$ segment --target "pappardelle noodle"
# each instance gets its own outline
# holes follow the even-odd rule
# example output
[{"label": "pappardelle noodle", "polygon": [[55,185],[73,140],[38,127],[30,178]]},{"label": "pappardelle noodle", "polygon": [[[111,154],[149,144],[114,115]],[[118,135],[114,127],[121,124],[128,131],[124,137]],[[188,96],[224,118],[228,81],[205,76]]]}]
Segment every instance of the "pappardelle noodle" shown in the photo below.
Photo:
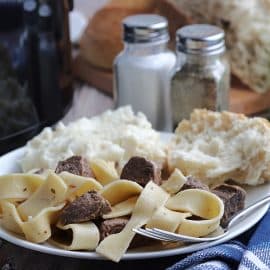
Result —
[{"label": "pappardelle noodle", "polygon": [[[60,248],[67,250],[79,250],[94,251],[111,260],[118,262],[128,249],[135,235],[133,228],[145,227],[152,228],[158,228],[173,232],[199,237],[208,235],[218,228],[224,212],[224,204],[218,196],[208,191],[197,189],[190,189],[179,191],[185,182],[185,178],[177,168],[161,187],[151,181],[144,187],[132,181],[121,179],[114,168],[109,162],[102,160],[95,160],[92,165],[96,171],[95,178],[79,176],[64,171],[58,174],[48,170],[41,174],[28,173],[20,174],[12,174],[0,176],[0,200],[1,226],[17,234],[23,235],[27,240],[36,243],[42,243],[47,241]],[[130,217],[122,231],[108,236],[101,240],[98,224],[94,220],[78,223],[62,225],[59,221],[59,215],[68,204],[89,191],[95,191],[109,202],[112,210],[102,216],[103,220],[122,217]],[[66,238],[58,237],[59,232],[68,233]],[[193,215],[202,219],[192,219]]]}]

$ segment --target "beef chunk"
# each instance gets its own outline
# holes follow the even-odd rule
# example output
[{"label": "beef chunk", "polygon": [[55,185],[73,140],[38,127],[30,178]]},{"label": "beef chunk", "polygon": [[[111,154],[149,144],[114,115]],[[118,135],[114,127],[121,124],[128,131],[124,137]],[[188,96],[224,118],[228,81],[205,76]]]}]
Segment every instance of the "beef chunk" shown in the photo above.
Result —
[{"label": "beef chunk", "polygon": [[209,190],[208,186],[204,184],[200,181],[196,179],[192,176],[188,176],[187,179],[186,183],[182,186],[181,191],[188,189],[200,189],[204,190],[209,191]]},{"label": "beef chunk", "polygon": [[59,221],[64,225],[74,223],[78,223],[96,219],[100,217],[104,214],[110,213],[111,209],[109,202],[102,197],[95,191],[89,191],[76,199],[65,207],[59,217]]},{"label": "beef chunk", "polygon": [[222,227],[226,227],[231,218],[238,212],[244,208],[244,206],[246,194],[245,190],[240,187],[236,185],[233,185],[223,184],[216,187],[211,191],[218,196],[223,200],[224,204],[224,214],[221,220],[221,225]]},{"label": "beef chunk", "polygon": [[128,220],[127,218],[115,218],[111,219],[105,220],[100,224],[99,228],[100,232],[100,236],[101,240],[112,234],[115,234],[121,232],[125,226],[127,224]]},{"label": "beef chunk", "polygon": [[120,178],[122,179],[131,180],[136,182],[142,186],[144,187],[148,182],[152,180],[154,182],[159,185],[161,184],[161,179],[160,175],[161,173],[160,171],[153,162],[149,161],[142,157],[139,157],[135,156],[130,159],[125,165],[122,171]]},{"label": "beef chunk", "polygon": [[73,156],[63,161],[61,161],[59,162],[55,171],[58,174],[62,172],[62,171],[66,171],[76,175],[88,177],[93,177],[90,167],[86,159],[80,156]]}]

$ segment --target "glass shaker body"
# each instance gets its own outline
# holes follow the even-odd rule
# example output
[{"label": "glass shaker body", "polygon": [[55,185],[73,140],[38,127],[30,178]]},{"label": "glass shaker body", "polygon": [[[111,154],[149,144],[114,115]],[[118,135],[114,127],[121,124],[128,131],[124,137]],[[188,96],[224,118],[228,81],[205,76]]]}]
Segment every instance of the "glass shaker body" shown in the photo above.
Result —
[{"label": "glass shaker body", "polygon": [[207,53],[195,51],[195,53],[190,53],[187,51],[177,51],[177,64],[173,75],[171,79],[171,94],[172,118],[174,129],[178,124],[178,123],[184,119],[189,119],[191,112],[196,108],[203,108],[215,111],[219,111],[228,110],[229,106],[230,73],[230,65],[225,50],[225,46],[218,51],[214,51]]},{"label": "glass shaker body", "polygon": [[130,104],[135,112],[141,111],[145,114],[155,129],[170,131],[171,127],[170,100],[169,86],[170,76],[175,64],[176,60],[175,54],[167,49],[167,42],[131,44],[125,43],[125,47],[123,52],[119,54],[115,60],[114,67],[114,92],[115,104],[117,107]]},{"label": "glass shaker body", "polygon": [[171,82],[171,99],[173,123],[175,127],[178,123],[178,122],[184,119],[188,119],[194,108],[204,108],[216,111],[228,110],[229,104],[230,72],[230,68],[229,63],[225,54],[221,55],[207,56],[187,55],[179,52],[179,63],[178,70],[173,76]]}]

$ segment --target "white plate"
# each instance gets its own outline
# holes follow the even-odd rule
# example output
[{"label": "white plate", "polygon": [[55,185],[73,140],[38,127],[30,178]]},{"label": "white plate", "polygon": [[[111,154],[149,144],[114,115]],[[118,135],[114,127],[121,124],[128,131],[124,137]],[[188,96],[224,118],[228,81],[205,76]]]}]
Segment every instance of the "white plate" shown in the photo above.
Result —
[{"label": "white plate", "polygon": [[[227,241],[237,236],[246,231],[258,222],[266,212],[269,205],[265,205],[265,206],[253,213],[239,224],[228,234],[222,239],[208,243],[193,244],[183,247],[164,248],[150,247],[133,250],[127,252],[122,259],[127,260],[134,260],[164,257],[193,252],[202,249]],[[5,240],[19,246],[29,249],[45,253],[61,256],[89,259],[105,259],[94,252],[80,251],[68,251],[60,249],[47,243],[43,244],[36,244],[26,241],[21,237],[0,227],[0,237]],[[13,172],[20,172],[18,161],[22,156],[24,152],[24,148],[20,148],[0,157],[0,175]],[[247,206],[265,196],[270,194],[270,183],[269,183],[256,187],[247,187],[247,195],[246,204]],[[163,136],[164,140],[168,138],[168,136]]]}]

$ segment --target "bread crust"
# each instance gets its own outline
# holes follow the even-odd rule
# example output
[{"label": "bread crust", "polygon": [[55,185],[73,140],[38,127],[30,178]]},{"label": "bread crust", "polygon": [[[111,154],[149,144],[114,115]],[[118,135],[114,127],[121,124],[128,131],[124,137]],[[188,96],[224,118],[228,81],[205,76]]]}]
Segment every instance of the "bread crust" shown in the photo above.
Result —
[{"label": "bread crust", "polygon": [[119,0],[111,0],[108,2],[108,6],[114,7],[113,6],[124,8],[128,8],[132,9],[139,10],[139,9],[146,12],[149,12],[153,10],[156,4],[157,0]]},{"label": "bread crust", "polygon": [[[96,13],[90,21],[80,41],[80,47],[81,55],[93,65],[102,68],[107,69],[111,69],[115,55],[116,55],[123,49],[123,44],[121,40],[121,28],[122,20],[126,17],[130,15],[134,14],[134,9],[125,9],[118,7],[105,6]],[[139,10],[136,12],[140,12]]]},{"label": "bread crust", "polygon": [[[88,62],[94,66],[105,69],[112,69],[113,62],[116,55],[123,49],[122,34],[122,21],[125,17],[136,14],[140,14],[150,12],[152,4],[150,3],[153,1],[146,1],[144,5],[142,1],[135,5],[133,1],[129,1],[123,6],[120,1],[113,1],[95,13],[95,14],[90,21],[80,41],[80,48],[81,54]],[[133,3],[133,5],[127,5],[128,2]]]}]

